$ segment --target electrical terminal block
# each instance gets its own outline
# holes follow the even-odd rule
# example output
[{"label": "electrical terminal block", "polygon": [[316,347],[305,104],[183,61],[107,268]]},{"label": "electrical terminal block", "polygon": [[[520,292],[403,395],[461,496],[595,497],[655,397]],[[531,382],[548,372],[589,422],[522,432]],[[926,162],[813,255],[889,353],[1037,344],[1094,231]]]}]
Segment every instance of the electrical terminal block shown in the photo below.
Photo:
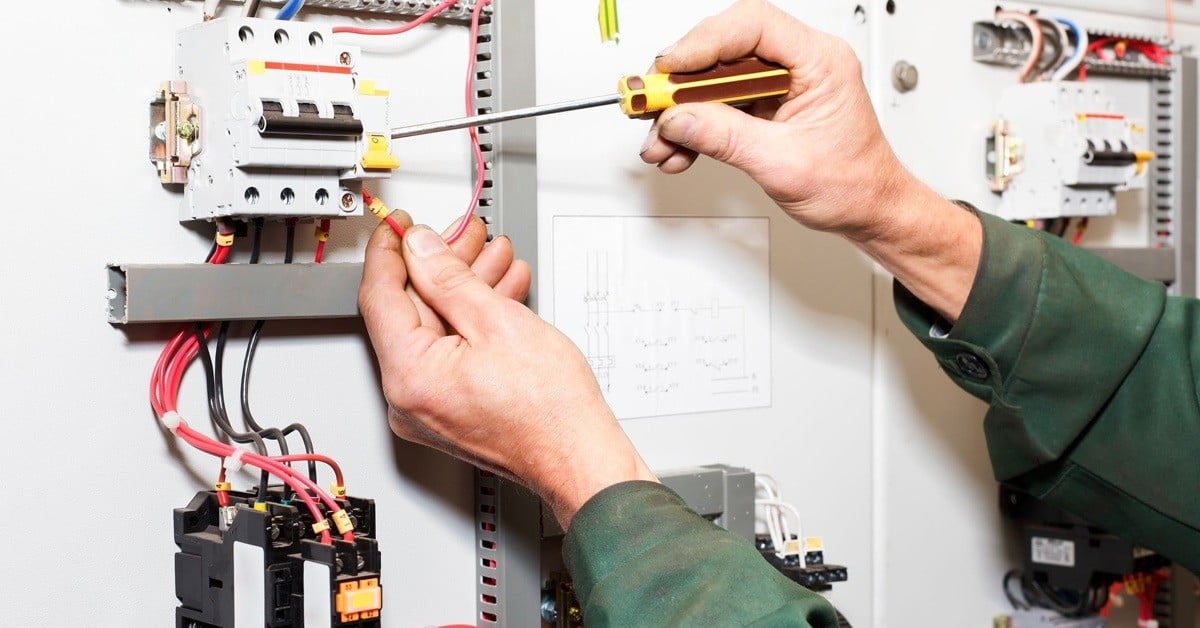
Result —
[{"label": "electrical terminal block", "polygon": [[185,183],[181,220],[236,218],[330,218],[362,215],[362,180],[387,178],[400,165],[391,152],[388,92],[355,72],[361,49],[337,42],[329,27],[300,22],[247,18],[220,18],[195,25],[177,33],[175,80],[163,84],[151,105],[151,156],[164,183]]},{"label": "electrical terminal block", "polygon": [[[833,584],[848,581],[848,567],[825,563],[823,543],[819,537],[806,537],[803,542],[804,556],[802,561],[799,552],[779,557],[769,535],[758,535],[755,545],[766,560],[779,571],[805,588],[816,591],[826,591],[832,588]],[[788,542],[800,545],[799,539],[792,538]]]},{"label": "electrical terminal block", "polygon": [[228,491],[229,508],[220,507],[216,490],[198,493],[185,508],[174,510],[175,541],[180,551],[175,555],[176,627],[230,628],[247,625],[286,628],[301,625],[377,628],[381,627],[382,593],[380,582],[381,556],[374,536],[375,508],[372,500],[346,496],[342,501],[356,526],[354,542],[334,537],[331,544],[321,543],[311,528],[312,514],[285,501],[282,487],[272,486],[262,501],[254,493]]},{"label": "electrical terminal block", "polygon": [[1113,215],[1116,211],[1116,192],[1144,187],[1146,164],[1156,156],[1148,150],[1149,140],[1144,126],[1116,110],[1107,92],[1099,86],[1074,82],[1048,82],[1013,86],[1004,92],[998,106],[998,118],[992,121],[985,151],[988,178],[991,190],[1002,195],[995,213],[1005,219],[1020,220]]}]

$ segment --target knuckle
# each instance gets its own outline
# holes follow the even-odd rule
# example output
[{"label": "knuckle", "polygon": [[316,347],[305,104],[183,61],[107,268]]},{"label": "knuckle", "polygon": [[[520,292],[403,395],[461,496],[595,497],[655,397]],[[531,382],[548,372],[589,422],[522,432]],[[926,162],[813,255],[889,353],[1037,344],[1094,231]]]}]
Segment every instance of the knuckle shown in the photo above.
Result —
[{"label": "knuckle", "polygon": [[448,265],[438,270],[434,275],[432,279],[434,286],[439,290],[445,292],[452,292],[468,284],[476,278],[472,271],[467,267],[461,263],[457,264]]}]

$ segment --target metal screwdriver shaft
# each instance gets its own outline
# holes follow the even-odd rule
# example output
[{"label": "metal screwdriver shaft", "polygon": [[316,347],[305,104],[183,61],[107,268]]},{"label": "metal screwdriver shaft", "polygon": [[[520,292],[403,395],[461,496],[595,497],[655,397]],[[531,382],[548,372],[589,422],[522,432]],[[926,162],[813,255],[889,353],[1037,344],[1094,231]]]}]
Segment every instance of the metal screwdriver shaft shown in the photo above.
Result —
[{"label": "metal screwdriver shaft", "polygon": [[396,139],[486,125],[556,113],[599,107],[620,103],[623,97],[620,93],[611,95],[500,112],[397,128],[392,130],[391,137]]}]

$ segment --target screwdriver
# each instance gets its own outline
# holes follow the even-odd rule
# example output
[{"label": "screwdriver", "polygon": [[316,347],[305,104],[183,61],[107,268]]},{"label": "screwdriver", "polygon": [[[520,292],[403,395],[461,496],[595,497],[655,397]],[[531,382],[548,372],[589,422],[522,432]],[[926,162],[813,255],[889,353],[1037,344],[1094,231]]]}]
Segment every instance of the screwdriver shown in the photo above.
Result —
[{"label": "screwdriver", "polygon": [[631,118],[650,118],[662,111],[678,104],[704,102],[724,103],[737,106],[787,94],[791,86],[790,72],[781,66],[752,57],[718,64],[706,70],[681,73],[655,73],[625,76],[618,81],[618,93],[585,99],[396,128],[392,130],[391,137],[396,139],[485,125],[514,120],[616,104]]}]

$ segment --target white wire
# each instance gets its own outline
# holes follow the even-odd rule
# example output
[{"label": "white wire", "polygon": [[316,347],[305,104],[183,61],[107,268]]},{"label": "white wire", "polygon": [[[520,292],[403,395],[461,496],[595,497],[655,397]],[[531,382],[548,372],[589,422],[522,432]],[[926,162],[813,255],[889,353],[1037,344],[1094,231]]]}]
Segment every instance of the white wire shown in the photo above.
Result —
[{"label": "white wire", "polygon": [[1075,50],[1071,57],[1061,66],[1055,71],[1051,78],[1054,82],[1063,80],[1079,67],[1085,59],[1090,42],[1087,31],[1074,23],[1066,20],[1059,19],[1058,21],[1072,29],[1076,33],[1077,41]]},{"label": "white wire", "polygon": [[802,532],[802,525],[799,511],[792,505],[782,501],[782,493],[773,477],[765,474],[756,474],[756,488],[767,494],[765,499],[756,499],[756,506],[762,507],[764,511],[764,519],[776,553],[779,558],[784,558],[787,554],[785,547],[788,541],[792,539],[791,527],[785,515],[785,510],[792,514],[796,523],[796,537],[800,545],[799,558],[801,567],[805,566],[804,538]]}]

